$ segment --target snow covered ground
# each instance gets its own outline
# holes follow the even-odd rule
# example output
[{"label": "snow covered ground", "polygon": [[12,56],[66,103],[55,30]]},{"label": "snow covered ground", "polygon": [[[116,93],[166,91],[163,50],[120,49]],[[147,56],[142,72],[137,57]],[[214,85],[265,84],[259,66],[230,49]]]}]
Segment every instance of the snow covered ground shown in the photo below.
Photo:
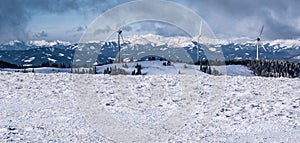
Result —
[{"label": "snow covered ground", "polygon": [[[138,70],[134,67],[138,64],[142,65],[142,74],[147,75],[160,75],[164,74],[173,75],[179,74],[184,75],[207,75],[199,70],[200,69],[199,65],[191,65],[183,63],[173,63],[172,62],[170,66],[163,66],[163,63],[166,63],[166,61],[138,61],[140,62],[123,63],[119,64],[117,63],[104,65],[102,66],[97,66],[97,73],[101,74],[105,71],[104,70],[111,67],[115,67],[124,69],[128,74],[130,74],[134,71]],[[246,66],[240,65],[230,65],[226,66],[212,66],[211,69],[214,70],[214,69],[218,71],[222,74],[224,75],[235,76],[254,76],[251,70],[249,70]],[[46,67],[42,67],[40,68],[25,68],[26,72],[30,72],[34,71],[36,73],[70,73],[72,69],[68,68],[60,68]],[[25,71],[23,70],[25,69],[13,69],[7,68],[1,69],[0,67],[0,71],[21,72]],[[87,72],[90,68],[84,68]],[[124,67],[125,63],[128,67]]]},{"label": "snow covered ground", "polygon": [[[233,76],[189,75],[165,75],[129,76],[89,75],[81,75],[65,73],[18,73],[1,71],[0,76],[0,142],[130,142],[134,141],[139,142],[298,142],[300,138],[300,79]],[[111,130],[107,132],[109,126]]]},{"label": "snow covered ground", "polygon": [[38,68],[32,68],[20,69],[16,69],[6,68],[0,69],[0,71],[18,72],[24,72],[25,69],[25,72],[29,72],[42,73],[59,73],[57,72],[64,73],[70,73],[71,71],[71,69],[69,68],[62,68],[46,67],[42,67]]},{"label": "snow covered ground", "polygon": [[[97,73],[103,73],[104,70],[110,67],[116,67],[124,69],[129,75],[134,69],[136,72],[135,66],[138,64],[142,65],[142,73],[146,75],[160,75],[164,74],[173,75],[179,74],[188,75],[206,75],[206,73],[201,72],[200,69],[199,65],[193,65],[182,63],[173,63],[172,62],[170,66],[163,66],[163,63],[166,63],[166,61],[142,61],[138,62],[127,63],[117,64],[109,64],[97,67]],[[214,69],[218,71],[222,74],[224,75],[235,76],[254,76],[251,70],[249,70],[246,66],[240,65],[230,65],[226,66],[212,66],[211,69],[212,70]],[[125,65],[125,64],[129,67],[127,68],[121,67]]]}]

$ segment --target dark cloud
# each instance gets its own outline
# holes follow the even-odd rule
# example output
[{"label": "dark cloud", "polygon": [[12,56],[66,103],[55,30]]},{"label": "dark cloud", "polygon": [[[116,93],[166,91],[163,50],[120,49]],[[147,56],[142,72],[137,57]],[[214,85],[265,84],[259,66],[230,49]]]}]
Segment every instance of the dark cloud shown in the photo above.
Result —
[{"label": "dark cloud", "polygon": [[37,33],[34,35],[34,37],[39,38],[44,38],[48,37],[48,33],[47,33],[44,31]]},{"label": "dark cloud", "polygon": [[23,6],[18,4],[18,2],[13,0],[3,0],[1,1],[0,2],[0,38],[3,39],[14,39],[23,40],[25,36],[26,38],[28,35],[26,30],[25,30],[27,25],[28,19],[31,17],[29,13],[25,10]]},{"label": "dark cloud", "polygon": [[[265,31],[262,38],[269,39],[277,39],[281,38],[285,39],[290,38],[300,38],[300,0],[226,0],[171,0],[192,9],[205,19],[219,38],[228,38],[237,37],[245,35],[251,37],[256,37],[261,26],[263,23],[265,26]],[[61,14],[69,12],[74,12],[80,15],[88,15],[103,12],[119,4],[129,1],[130,0],[0,0],[0,42],[17,39],[20,40],[26,40],[31,37],[27,29],[28,23],[35,14]],[[161,35],[170,36],[175,35],[174,28],[155,27],[151,27],[151,24],[149,24],[138,30],[143,31],[154,31]],[[83,31],[86,27],[77,27],[78,32]],[[129,28],[123,30],[131,31],[136,28]],[[177,36],[183,34],[182,32],[178,32]],[[101,28],[94,32],[101,32]]]},{"label": "dark cloud", "polygon": [[0,0],[0,42],[2,42],[16,39],[21,40],[27,40],[30,36],[29,32],[26,30],[28,23],[31,19],[33,15],[38,14],[60,14],[71,11],[76,12],[79,14],[85,14],[93,12],[102,12],[120,3],[125,1],[123,0],[112,0],[114,1],[106,0]]},{"label": "dark cloud", "polygon": [[164,36],[168,37],[183,36],[190,36],[187,33],[173,25],[168,24],[164,23],[159,23],[162,25],[156,29],[155,34]]},{"label": "dark cloud", "polygon": [[84,32],[87,28],[87,26],[76,26],[78,27],[74,27],[71,29],[66,30],[66,33],[72,33],[70,34],[75,33],[80,33]]},{"label": "dark cloud", "polygon": [[187,33],[175,26],[167,23],[156,21],[145,21],[141,22],[135,23],[129,26],[133,28],[132,29],[131,31],[135,31],[137,33],[146,34],[150,33],[154,34],[168,37],[179,36],[189,36]]},{"label": "dark cloud", "polygon": [[87,26],[76,26],[78,27],[74,27],[71,29],[66,30],[65,34],[69,36],[67,37],[73,37],[70,39],[67,40],[72,41],[73,38],[73,40],[74,42],[74,39],[80,39],[81,36],[84,31],[85,33],[85,31],[87,28]]},{"label": "dark cloud", "polygon": [[108,26],[102,29],[99,29],[95,30],[93,34],[96,35],[100,34],[101,33],[106,33],[110,32],[111,28],[111,27]]},{"label": "dark cloud", "polygon": [[250,37],[256,37],[261,25],[265,24],[265,31],[263,37],[266,39],[276,39],[283,38],[281,39],[295,38],[300,37],[300,17],[299,13],[300,7],[300,1],[296,0],[287,0],[283,1],[277,0],[269,1],[271,0],[244,0],[246,1],[238,0],[208,0],[204,1],[188,0],[173,0],[183,4],[188,7],[192,8],[194,10],[208,22],[212,29],[219,37],[223,38],[238,37],[243,35],[247,35]]},{"label": "dark cloud", "polygon": [[22,40],[26,40],[29,38],[29,34],[27,30],[26,30],[28,22],[34,14],[46,12],[47,13],[60,13],[65,12],[71,10],[75,10],[79,8],[79,5],[75,3],[71,0],[62,0],[64,1],[58,0],[3,0],[1,1],[0,2],[0,29],[1,37],[0,35],[1,40],[11,40],[15,39]]},{"label": "dark cloud", "polygon": [[85,27],[80,26],[76,28],[77,33],[78,32],[81,32],[85,30],[87,28]]},{"label": "dark cloud", "polygon": [[[157,27],[155,24],[155,22],[147,21],[143,21],[145,22],[140,22],[136,24],[136,27],[139,27],[135,29],[137,30],[135,31],[140,32],[152,32],[156,31]],[[140,27],[137,26],[138,24],[139,26]]]}]

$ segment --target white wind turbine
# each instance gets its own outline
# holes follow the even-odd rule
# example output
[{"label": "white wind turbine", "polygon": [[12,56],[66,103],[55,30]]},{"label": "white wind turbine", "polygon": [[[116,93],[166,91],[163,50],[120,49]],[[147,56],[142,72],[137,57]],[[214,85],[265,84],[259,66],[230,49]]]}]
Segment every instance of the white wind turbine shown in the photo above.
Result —
[{"label": "white wind turbine", "polygon": [[121,56],[120,58],[121,54],[121,43],[120,45],[121,37],[124,44],[125,43],[124,40],[124,38],[122,33],[123,31],[121,27],[117,32],[118,34],[118,61],[116,62],[121,63]]},{"label": "white wind turbine", "polygon": [[200,48],[200,41],[202,34],[202,21],[201,21],[199,30],[199,34],[197,38],[197,63],[198,61],[200,65],[201,60],[200,62],[200,54],[199,56]]},{"label": "white wind turbine", "polygon": [[264,24],[261,29],[260,33],[257,39],[256,40],[256,60],[259,60],[259,53],[258,48],[259,50],[259,44],[262,48],[263,46],[264,51],[266,51],[266,50],[262,42],[261,41],[261,36],[263,32],[264,28]]}]

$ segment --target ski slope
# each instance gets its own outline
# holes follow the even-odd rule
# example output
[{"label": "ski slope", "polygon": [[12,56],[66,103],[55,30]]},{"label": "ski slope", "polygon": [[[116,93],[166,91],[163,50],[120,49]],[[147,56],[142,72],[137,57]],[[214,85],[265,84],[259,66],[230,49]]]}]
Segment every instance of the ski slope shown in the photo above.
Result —
[{"label": "ski slope", "polygon": [[[300,138],[300,79],[231,76],[191,75],[160,75],[134,76],[84,75],[64,73],[28,73],[0,72],[0,142],[133,142],[256,142],[298,142]],[[144,132],[140,132],[141,136],[127,132],[130,136],[124,138],[124,134],[109,134],[99,129],[102,127],[119,125],[128,126],[130,130],[136,127],[145,128]],[[99,116],[96,111],[101,109],[109,114],[110,120],[104,121],[108,117],[90,119],[90,117]],[[165,126],[166,128],[158,126],[169,122],[176,122],[178,126]],[[147,126],[152,127],[151,132],[147,132]],[[112,120],[117,121],[116,124],[109,124]],[[139,138],[146,134],[146,138]]]},{"label": "ski slope", "polygon": [[[138,64],[142,66],[142,74],[147,75],[163,75],[165,74],[170,75],[174,75],[178,74],[183,75],[207,75],[201,71],[200,70],[200,66],[198,65],[193,65],[182,63],[173,63],[172,62],[170,66],[163,66],[163,63],[165,63],[168,61],[138,61],[140,62],[123,63],[119,64],[117,63],[113,64],[109,64],[101,66],[97,66],[97,73],[103,73],[105,69],[112,67],[122,68],[123,69],[129,74],[134,70],[138,70],[134,67]],[[215,69],[219,72],[224,75],[235,76],[254,76],[251,70],[249,70],[246,66],[240,65],[229,65],[225,66],[211,66],[211,70]],[[125,69],[124,66],[126,63],[127,67]]]},{"label": "ski slope", "polygon": [[[97,66],[97,74],[103,74],[104,70],[111,67],[115,67],[123,69],[128,73],[126,74],[130,74],[134,71],[138,70],[134,67],[138,64],[142,65],[142,74],[145,75],[178,75],[176,74],[185,75],[206,75],[206,73],[201,72],[200,69],[199,65],[191,65],[183,63],[173,63],[172,62],[170,66],[163,66],[163,63],[166,63],[166,61],[141,61],[137,62],[123,63],[119,64],[117,63],[104,65],[102,66]],[[212,71],[214,69],[218,71],[223,75],[234,76],[254,76],[252,71],[247,68],[246,66],[240,65],[229,65],[225,66],[211,66]],[[68,68],[60,68],[46,67],[43,67],[39,68],[26,68],[25,70],[26,72],[45,73],[70,73],[72,69]],[[5,68],[1,69],[0,67],[0,71],[19,72],[24,72],[24,69],[15,69]],[[85,70],[89,71],[89,68],[85,68]],[[126,63],[127,67],[123,67]]]}]

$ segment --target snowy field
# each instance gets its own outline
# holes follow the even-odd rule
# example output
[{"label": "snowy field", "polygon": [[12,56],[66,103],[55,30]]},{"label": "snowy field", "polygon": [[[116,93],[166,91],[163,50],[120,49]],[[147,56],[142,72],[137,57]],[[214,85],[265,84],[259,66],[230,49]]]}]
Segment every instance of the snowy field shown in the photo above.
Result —
[{"label": "snowy field", "polygon": [[[163,66],[163,63],[166,63],[166,61],[141,61],[137,62],[120,63],[108,64],[101,66],[97,66],[97,73],[99,74],[103,74],[104,70],[108,68],[112,68],[115,67],[123,69],[130,75],[133,72],[131,71],[138,70],[134,67],[138,64],[142,65],[142,74],[147,75],[159,75],[163,74],[174,75],[178,74],[185,75],[206,75],[206,73],[201,72],[200,69],[199,65],[193,65],[182,63],[173,63],[172,62],[170,66]],[[254,76],[251,70],[249,70],[246,66],[240,65],[228,65],[226,66],[211,66],[211,70],[216,70],[223,75],[236,76]],[[60,68],[46,67],[43,67],[39,68],[26,68],[25,70],[26,72],[45,73],[70,73],[72,69],[68,68]],[[0,67],[0,71],[17,72],[24,72],[24,69],[15,69],[5,68],[1,69]],[[87,72],[90,68],[84,68]],[[126,63],[127,67],[125,68],[124,66]],[[81,71],[81,69],[78,70]]]},{"label": "snowy field", "polygon": [[[125,70],[130,74],[133,70],[137,70],[135,68],[136,64],[138,64],[142,65],[142,73],[148,75],[159,75],[163,74],[174,75],[178,74],[189,75],[206,75],[206,73],[201,72],[200,69],[199,65],[193,65],[182,63],[173,63],[172,62],[170,66],[163,66],[163,63],[166,63],[166,61],[142,61],[138,62],[127,63],[125,64],[129,67],[127,68],[121,67],[126,63],[118,64],[109,64],[97,67],[97,73],[103,73],[104,70],[110,67],[112,67],[116,66]],[[220,73],[224,75],[235,76],[254,76],[251,70],[249,70],[246,66],[240,65],[228,65],[226,66],[211,66],[211,70],[216,70],[220,72]]]},{"label": "snowy field", "polygon": [[[157,75],[135,76],[83,75],[64,73],[18,73],[1,71],[0,76],[0,142],[133,142],[257,142],[300,142],[300,79],[251,77],[239,76],[213,76],[204,74],[200,75]],[[145,129],[145,133],[136,134],[129,129],[140,128]],[[110,127],[119,134],[107,133],[104,127]],[[98,110],[110,114],[109,118],[100,114]],[[122,134],[124,127],[129,127],[127,133]],[[176,124],[168,126],[167,122]],[[147,127],[152,129],[147,133]]]}]

